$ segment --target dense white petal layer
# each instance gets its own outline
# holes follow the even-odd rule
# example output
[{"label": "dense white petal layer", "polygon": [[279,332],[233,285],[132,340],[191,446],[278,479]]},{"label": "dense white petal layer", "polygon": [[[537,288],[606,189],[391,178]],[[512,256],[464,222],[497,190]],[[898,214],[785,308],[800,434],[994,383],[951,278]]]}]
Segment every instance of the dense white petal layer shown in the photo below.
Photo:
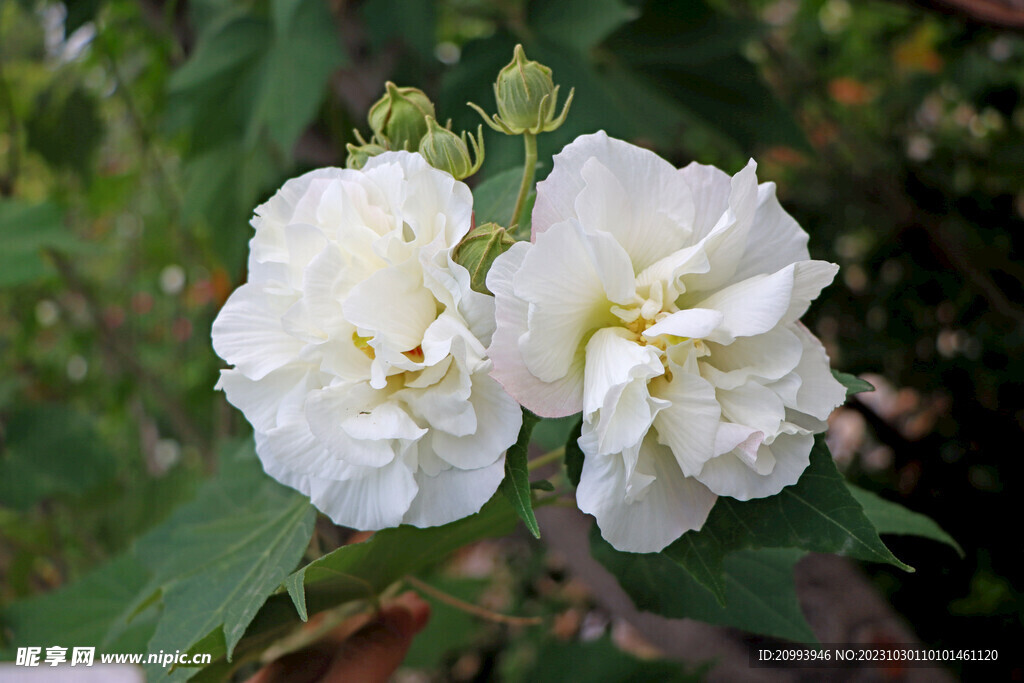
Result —
[{"label": "dense white petal layer", "polygon": [[747,456],[734,450],[708,461],[697,478],[716,494],[746,500],[774,495],[785,487],[796,483],[808,465],[814,437],[808,434],[781,434],[769,445],[761,443],[756,455],[756,460],[774,462],[771,471],[764,475],[756,470],[756,463],[752,466]]},{"label": "dense white petal layer", "polygon": [[421,469],[416,473],[417,493],[403,519],[403,523],[421,527],[435,526],[448,523],[476,513],[494,494],[504,477],[505,459],[503,455],[492,464],[476,469],[449,468],[441,471],[434,476],[430,476]]},{"label": "dense white petal layer", "polygon": [[579,486],[576,495],[580,510],[595,516],[603,537],[617,549],[632,552],[658,552],[687,531],[701,529],[717,497],[697,480],[684,476],[670,450],[648,437],[641,446],[637,470],[653,480],[645,487],[643,498],[630,500],[627,496],[628,481],[626,467],[621,456],[613,454],[585,458]]},{"label": "dense white petal layer", "polygon": [[503,473],[504,452],[517,438],[521,417],[519,406],[487,375],[491,365],[484,353],[494,327],[491,298],[470,290],[468,272],[452,260],[451,252],[472,222],[472,196],[467,186],[428,166],[421,156],[403,152],[378,155],[361,171],[325,168],[290,181],[255,213],[248,282],[233,294],[213,325],[213,347],[235,368],[224,371],[218,385],[255,426],[257,452],[268,474],[301,491],[337,523],[364,529],[379,529],[404,523],[438,525],[476,511],[497,487]]},{"label": "dense white petal layer", "polygon": [[721,408],[716,398],[714,387],[698,375],[676,368],[671,380],[661,379],[652,384],[652,393],[669,404],[657,414],[653,424],[657,432],[658,442],[669,447],[685,476],[692,477],[699,473],[705,462],[715,455],[714,447],[721,416]]},{"label": "dense white petal layer", "polygon": [[543,417],[563,417],[580,412],[582,406],[584,357],[581,352],[572,357],[570,368],[561,379],[549,382],[543,381],[528,370],[519,347],[519,341],[527,332],[529,303],[515,294],[514,279],[530,246],[519,242],[494,261],[487,277],[487,286],[495,294],[495,313],[496,327],[487,353],[494,363],[491,374],[513,398],[533,412]]}]

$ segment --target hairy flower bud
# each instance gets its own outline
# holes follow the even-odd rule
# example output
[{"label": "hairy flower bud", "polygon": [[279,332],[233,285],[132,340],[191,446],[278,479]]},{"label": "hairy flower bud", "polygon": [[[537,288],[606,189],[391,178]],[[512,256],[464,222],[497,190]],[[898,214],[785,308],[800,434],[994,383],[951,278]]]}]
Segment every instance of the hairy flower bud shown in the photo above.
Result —
[{"label": "hairy flower bud", "polygon": [[498,112],[491,121],[478,105],[470,103],[484,118],[491,127],[507,134],[516,135],[525,133],[536,134],[555,130],[563,123],[572,100],[572,90],[559,115],[555,116],[559,87],[552,82],[552,69],[535,61],[528,60],[521,45],[517,45],[511,62],[500,71],[494,85],[494,89]]},{"label": "hairy flower bud", "polygon": [[486,294],[491,294],[485,283],[486,277],[494,260],[514,245],[515,241],[504,228],[494,223],[486,223],[471,229],[453,251],[453,260],[468,270],[470,275],[470,287],[475,291]]},{"label": "hairy flower bud", "polygon": [[386,85],[386,94],[370,108],[368,119],[370,127],[376,137],[386,143],[390,150],[416,150],[420,141],[427,131],[426,117],[435,117],[434,105],[421,90],[411,87],[399,87],[389,81]]},{"label": "hairy flower bud", "polygon": [[478,128],[477,137],[469,136],[469,142],[473,148],[473,158],[471,158],[465,131],[460,137],[447,128],[442,126],[432,117],[427,117],[428,131],[419,144],[419,152],[431,166],[447,172],[459,181],[477,172],[483,161],[483,149],[482,126]]}]

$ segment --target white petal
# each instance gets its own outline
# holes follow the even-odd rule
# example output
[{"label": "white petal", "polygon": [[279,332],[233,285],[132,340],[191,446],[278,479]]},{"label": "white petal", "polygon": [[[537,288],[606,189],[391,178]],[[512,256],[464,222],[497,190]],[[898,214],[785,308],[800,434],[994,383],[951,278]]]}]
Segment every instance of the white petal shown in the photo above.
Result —
[{"label": "white petal", "polygon": [[299,365],[287,365],[268,374],[260,380],[255,381],[248,378],[237,370],[230,369],[222,370],[217,388],[224,391],[229,402],[244,413],[245,417],[257,431],[268,431],[278,426],[278,416],[284,406],[287,411],[289,401],[303,401],[305,393],[316,385],[313,377],[316,373],[310,367]]},{"label": "white petal", "polygon": [[396,458],[392,463],[383,467],[370,469],[365,476],[342,481],[310,477],[310,489],[307,493],[316,507],[327,515],[337,524],[361,530],[376,530],[397,526],[401,523],[417,492],[417,484],[409,467],[400,459]]},{"label": "white petal", "polygon": [[700,241],[711,265],[707,272],[688,275],[683,280],[690,291],[713,291],[731,282],[744,252],[748,235],[756,211],[757,195],[756,165],[751,159],[747,166],[734,176],[730,182],[729,206],[710,233]]},{"label": "white petal", "polygon": [[745,383],[752,377],[773,381],[780,379],[795,369],[800,360],[803,349],[799,339],[787,326],[781,325],[762,335],[738,338],[729,345],[708,344],[710,355],[702,360],[702,372],[716,386],[723,389],[733,389]]},{"label": "white petal", "polygon": [[422,279],[409,269],[396,267],[380,270],[353,288],[343,305],[344,316],[360,330],[374,337],[369,344],[375,348],[385,348],[400,352],[410,351],[420,345],[425,331],[437,315],[434,296],[423,285]]},{"label": "white petal", "polygon": [[610,392],[623,387],[635,379],[646,381],[663,373],[664,368],[653,347],[642,346],[630,338],[631,334],[628,330],[618,327],[607,327],[594,333],[586,346],[586,357],[583,412],[586,417],[603,407]]},{"label": "white petal", "polygon": [[470,469],[488,466],[503,455],[506,450],[516,442],[522,422],[522,412],[516,402],[504,392],[499,384],[483,372],[472,375],[472,394],[469,398],[478,428],[471,434],[455,435],[436,428],[431,434],[432,449],[444,460],[457,468]]},{"label": "white petal", "polygon": [[693,477],[700,472],[705,462],[715,455],[714,445],[722,411],[716,399],[714,388],[700,376],[674,369],[671,381],[660,379],[652,383],[652,391],[657,397],[671,403],[658,413],[653,423],[660,443],[670,448],[684,475]]},{"label": "white petal", "polygon": [[791,407],[821,420],[826,420],[833,409],[846,401],[846,389],[832,375],[828,356],[823,346],[811,332],[801,324],[797,323],[792,329],[800,339],[803,346],[803,354],[795,372],[802,380],[796,396],[796,403]]},{"label": "white petal", "polygon": [[694,204],[694,212],[693,233],[691,239],[695,243],[707,237],[718,224],[723,215],[729,210],[729,200],[732,189],[732,182],[729,175],[716,167],[693,162],[676,172],[689,185]]},{"label": "white petal", "polygon": [[806,311],[813,300],[817,298],[823,288],[831,283],[839,269],[837,265],[822,261],[803,261],[788,267],[793,269],[794,281],[790,306],[782,321],[789,323],[798,320]]},{"label": "white petal", "polygon": [[616,318],[609,312],[613,303],[627,304],[632,301],[635,287],[633,271],[627,255],[608,233],[586,234],[578,223],[567,222],[555,226],[538,236],[535,244],[527,251],[514,281],[515,294],[529,302],[528,331],[519,339],[519,347],[527,368],[542,381],[551,382],[562,378],[567,374],[586,334],[600,327],[615,324]]},{"label": "white petal", "polygon": [[595,516],[603,537],[617,549],[632,552],[658,552],[685,533],[702,527],[716,499],[715,495],[695,479],[684,477],[669,449],[648,438],[641,449],[638,470],[655,479],[644,489],[645,496],[638,500],[627,501],[627,482],[625,466],[621,457],[610,455],[585,458],[579,486],[576,495],[580,510]]},{"label": "white petal", "polygon": [[574,355],[569,369],[563,377],[551,382],[543,382],[527,369],[519,348],[519,340],[527,331],[528,304],[514,294],[514,279],[528,250],[533,247],[524,243],[517,243],[494,261],[487,277],[487,286],[495,295],[496,328],[487,352],[494,364],[491,374],[513,398],[533,412],[544,417],[562,417],[580,412],[582,407],[584,356],[582,352]]},{"label": "white petal", "polygon": [[742,500],[771,496],[797,481],[809,463],[809,456],[814,436],[799,434],[795,435],[781,434],[769,445],[762,444],[758,450],[758,459],[771,457],[775,462],[770,474],[761,475],[732,451],[709,461],[697,478],[718,495],[728,496]]},{"label": "white petal", "polygon": [[[680,180],[670,164],[653,153],[636,147],[625,145],[629,151],[603,157],[590,157],[579,170],[586,184],[576,199],[574,207],[579,220],[588,232],[599,230],[609,232],[630,256],[635,272],[639,272],[662,257],[666,251],[680,248],[689,236],[692,207],[688,186]],[[625,143],[615,141],[610,147],[616,150]]]},{"label": "white petal", "polygon": [[738,282],[758,274],[769,274],[777,271],[790,264],[810,259],[807,247],[808,235],[780,205],[776,196],[775,183],[767,182],[758,185],[758,203],[751,228],[748,234],[746,248],[732,280]]},{"label": "white petal", "polygon": [[416,480],[419,490],[401,522],[421,527],[442,525],[476,513],[492,497],[504,477],[505,458],[501,457],[490,465],[476,469],[466,470],[453,467],[439,472],[436,476],[429,476],[421,470],[416,473]]},{"label": "white petal", "polygon": [[781,400],[775,392],[753,381],[751,381],[732,390],[718,389],[716,393],[722,412],[722,418],[745,426],[768,435],[774,435],[785,417],[785,409]]},{"label": "white petal", "polygon": [[789,308],[793,289],[793,266],[769,276],[756,276],[742,282],[731,285],[692,305],[696,308],[713,309],[722,313],[724,318],[718,329],[706,338],[710,341],[729,345],[736,337],[751,336],[766,333],[777,325]]},{"label": "white petal", "polygon": [[[403,419],[397,414],[402,411],[385,401],[385,393],[374,390],[365,383],[353,384],[340,384],[310,393],[306,401],[305,412],[311,431],[334,458],[355,465],[367,467],[382,467],[393,460],[399,447],[393,440],[402,438],[413,440],[420,438],[426,431],[417,427],[406,414]],[[376,433],[373,426],[380,427]]]},{"label": "white petal", "polygon": [[593,158],[614,174],[616,182],[633,201],[634,205],[641,207],[652,215],[662,214],[683,227],[692,223],[693,202],[684,179],[680,179],[670,164],[651,152],[609,137],[602,131],[593,134],[580,136],[553,158],[553,169],[546,179],[538,184],[536,201],[532,218],[532,225],[535,235],[544,232],[552,225],[571,218],[577,218],[577,198],[587,185],[583,172],[584,165]]},{"label": "white petal", "polygon": [[720,326],[724,319],[724,315],[720,311],[704,308],[692,308],[673,313],[649,328],[644,332],[644,336],[651,339],[663,334],[696,339],[701,339],[709,335]]},{"label": "white petal", "polygon": [[289,335],[282,328],[281,318],[294,299],[264,293],[257,284],[245,284],[233,292],[212,325],[212,339],[214,348],[218,355],[250,379],[257,380],[295,359],[305,346],[304,342]]}]

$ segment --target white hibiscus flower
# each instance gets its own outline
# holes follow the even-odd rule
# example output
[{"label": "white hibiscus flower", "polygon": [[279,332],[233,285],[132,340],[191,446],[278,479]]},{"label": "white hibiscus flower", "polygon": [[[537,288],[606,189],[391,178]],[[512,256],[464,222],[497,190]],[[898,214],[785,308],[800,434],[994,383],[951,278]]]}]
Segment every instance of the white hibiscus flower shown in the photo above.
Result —
[{"label": "white hibiscus flower", "polygon": [[247,283],[233,293],[213,324],[213,347],[234,369],[223,370],[218,386],[254,426],[257,451],[269,475],[309,496],[314,504],[337,523],[369,531],[405,523],[421,526],[439,525],[474,513],[492,496],[504,475],[504,450],[515,442],[521,422],[520,408],[488,374],[492,367],[484,351],[493,330],[493,299],[470,289],[468,271],[451,261],[451,249],[471,227],[472,197],[467,186],[431,167],[418,155],[399,151],[372,158],[363,170],[321,169],[289,181],[266,203],[256,209]]},{"label": "white hibiscus flower", "polygon": [[586,457],[576,497],[581,509],[595,515],[604,537],[619,550],[657,552],[685,532],[701,528],[718,494],[744,500],[772,495],[796,481],[807,466],[814,433],[825,430],[828,413],[845,399],[845,390],[831,375],[823,345],[797,321],[839,269],[831,263],[809,260],[806,234],[778,203],[773,183],[757,184],[754,162],[731,178],[714,167],[692,164],[679,171],[653,153],[601,133],[580,137],[556,156],[552,174],[538,186],[533,219],[533,244],[519,243],[496,260],[486,282],[496,297],[497,327],[489,350],[496,379],[527,408],[543,416],[558,417],[582,411],[583,427],[579,443]]}]

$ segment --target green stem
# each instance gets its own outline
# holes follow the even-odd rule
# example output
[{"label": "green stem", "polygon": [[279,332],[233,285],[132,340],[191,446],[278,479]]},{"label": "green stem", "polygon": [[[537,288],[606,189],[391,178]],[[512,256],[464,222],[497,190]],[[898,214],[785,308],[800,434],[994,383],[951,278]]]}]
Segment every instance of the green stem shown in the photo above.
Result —
[{"label": "green stem", "polygon": [[518,225],[522,213],[525,206],[527,197],[532,186],[535,174],[537,159],[536,135],[525,131],[523,135],[525,151],[525,158],[523,176],[513,213],[508,226],[510,229]]},{"label": "green stem", "polygon": [[562,446],[546,453],[528,462],[528,470],[532,471],[563,458],[565,448]]}]

